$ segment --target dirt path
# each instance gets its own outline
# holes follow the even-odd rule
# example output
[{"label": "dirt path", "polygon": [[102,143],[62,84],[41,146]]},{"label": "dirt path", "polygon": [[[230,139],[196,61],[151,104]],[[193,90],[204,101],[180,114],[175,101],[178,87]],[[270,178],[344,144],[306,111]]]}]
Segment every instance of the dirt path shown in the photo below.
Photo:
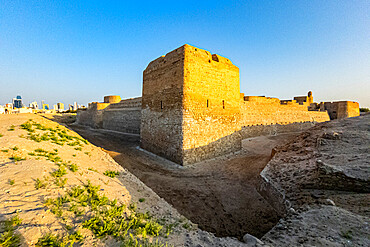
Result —
[{"label": "dirt path", "polygon": [[276,224],[279,218],[274,209],[257,193],[255,186],[258,181],[258,176],[269,160],[272,148],[277,145],[287,142],[298,134],[287,134],[271,137],[261,137],[248,139],[243,141],[243,151],[236,155],[211,160],[187,167],[178,167],[163,159],[146,153],[138,149],[139,143],[139,137],[134,135],[127,135],[116,132],[101,130],[93,130],[82,126],[70,125],[72,129],[95,145],[101,147],[114,158],[114,160],[132,173],[178,210],[182,214],[198,225],[201,229],[212,232],[219,236],[232,236],[240,238],[246,233],[261,237]]}]

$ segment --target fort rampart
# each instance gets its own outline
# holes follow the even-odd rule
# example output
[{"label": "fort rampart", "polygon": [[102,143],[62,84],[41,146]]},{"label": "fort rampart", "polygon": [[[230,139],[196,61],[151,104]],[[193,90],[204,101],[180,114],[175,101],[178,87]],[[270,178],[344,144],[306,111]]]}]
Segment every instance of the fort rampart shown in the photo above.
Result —
[{"label": "fort rampart", "polygon": [[288,131],[294,131],[310,127],[314,123],[327,121],[331,119],[358,116],[358,103],[346,101],[336,102],[314,103],[311,91],[307,96],[298,96],[291,100],[282,100],[261,96],[246,96],[240,93],[239,70],[229,59],[189,45],[185,45],[151,62],[143,72],[143,90],[142,97],[133,99],[121,100],[119,96],[105,96],[104,103],[90,102],[88,109],[83,111],[78,111],[77,123],[88,125],[94,128],[102,128],[129,133],[140,134],[141,142],[141,147],[151,152],[183,165],[194,163],[228,153],[241,150],[241,139],[258,135],[275,134]]}]

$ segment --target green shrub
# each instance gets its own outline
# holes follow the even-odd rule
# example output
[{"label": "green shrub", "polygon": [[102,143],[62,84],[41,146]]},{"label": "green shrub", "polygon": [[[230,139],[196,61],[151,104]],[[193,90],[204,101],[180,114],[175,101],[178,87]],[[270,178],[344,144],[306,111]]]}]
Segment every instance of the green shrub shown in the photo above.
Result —
[{"label": "green shrub", "polygon": [[20,149],[16,146],[15,146],[11,149],[15,151],[19,150]]},{"label": "green shrub", "polygon": [[360,112],[369,112],[370,110],[369,108],[360,108]]},{"label": "green shrub", "polygon": [[19,156],[13,155],[14,156],[10,157],[10,159],[16,162],[24,160],[26,160],[26,158],[23,158]]},{"label": "green shrub", "polygon": [[[100,186],[95,186],[89,180],[82,186],[75,186],[68,190],[64,196],[60,196],[56,199],[47,199],[43,205],[50,207],[51,212],[65,220],[67,218],[73,222],[81,222],[80,226],[90,230],[96,237],[101,238],[109,236],[123,241],[122,246],[133,246],[152,247],[167,246],[152,238],[158,236],[163,232],[163,234],[169,234],[170,231],[166,227],[166,232],[162,231],[163,225],[153,219],[149,213],[143,213],[137,212],[136,204],[131,204],[128,208],[123,204],[119,205],[116,200],[109,200],[105,195],[100,192]],[[49,242],[56,243],[60,243],[73,240],[78,241],[84,238],[78,231],[73,234],[62,238],[54,235],[44,237],[39,242],[39,247],[46,238]],[[64,215],[64,209],[74,213],[72,214],[68,213]],[[76,218],[84,215],[84,218]],[[145,238],[150,237],[150,241]],[[73,229],[68,227],[67,230]]]},{"label": "green shrub", "polygon": [[2,133],[1,135],[0,133],[0,137],[3,137]]},{"label": "green shrub", "polygon": [[64,188],[65,185],[67,181],[67,178],[63,178],[65,179],[58,177],[55,179],[55,184],[60,187],[63,188]]},{"label": "green shrub", "polygon": [[72,164],[68,166],[69,170],[72,170],[70,171],[74,172],[78,171],[78,167],[77,164]]},{"label": "green shrub", "polygon": [[140,197],[139,202],[145,202],[145,198],[141,198]]},{"label": "green shrub", "polygon": [[11,125],[8,130],[9,131],[14,131],[15,130],[15,126],[13,125]]},{"label": "green shrub", "polygon": [[7,219],[4,223],[4,227],[3,231],[0,235],[0,246],[3,247],[15,247],[20,245],[20,234],[15,233],[16,227],[21,224],[22,220],[17,215],[8,220]]},{"label": "green shrub", "polygon": [[46,181],[43,181],[38,178],[37,178],[35,182],[35,189],[37,189],[37,190],[41,188],[46,188],[47,185]]},{"label": "green shrub", "polygon": [[36,244],[37,247],[41,246],[56,247],[60,247],[65,246],[65,244],[63,240],[63,238],[58,235],[54,235],[50,233],[47,234],[43,236],[44,237],[39,238],[38,242]]},{"label": "green shrub", "polygon": [[119,172],[115,171],[112,171],[108,170],[103,173],[103,174],[109,177],[114,178],[119,175]]},{"label": "green shrub", "polygon": [[12,180],[13,179],[9,179],[9,183],[10,185],[14,185],[15,181],[14,179]]},{"label": "green shrub", "polygon": [[21,128],[27,130],[29,132],[34,132],[34,130],[32,128],[32,123],[29,121],[21,125]]},{"label": "green shrub", "polygon": [[0,151],[5,152],[7,153],[9,150],[4,149]]},{"label": "green shrub", "polygon": [[51,173],[52,176],[58,178],[63,176],[67,174],[67,172],[64,166],[61,167],[55,171]]}]

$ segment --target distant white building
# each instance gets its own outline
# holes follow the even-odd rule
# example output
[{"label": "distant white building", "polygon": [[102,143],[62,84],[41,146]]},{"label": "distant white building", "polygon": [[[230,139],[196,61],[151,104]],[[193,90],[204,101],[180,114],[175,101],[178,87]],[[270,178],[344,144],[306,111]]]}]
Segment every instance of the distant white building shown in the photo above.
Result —
[{"label": "distant white building", "polygon": [[78,109],[77,102],[74,102],[73,106],[73,110],[76,111]]},{"label": "distant white building", "polygon": [[29,106],[30,108],[34,109],[38,109],[38,103],[35,101],[29,104]]},{"label": "distant white building", "polygon": [[5,114],[5,108],[4,107],[0,105],[0,114]]}]

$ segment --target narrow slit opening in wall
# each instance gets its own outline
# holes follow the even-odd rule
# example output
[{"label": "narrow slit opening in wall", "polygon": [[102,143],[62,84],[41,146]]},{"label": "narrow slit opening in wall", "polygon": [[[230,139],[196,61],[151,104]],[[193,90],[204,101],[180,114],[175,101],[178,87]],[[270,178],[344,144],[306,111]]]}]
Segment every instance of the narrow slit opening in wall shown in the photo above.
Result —
[{"label": "narrow slit opening in wall", "polygon": [[225,109],[225,101],[223,99],[222,102],[223,109]]},{"label": "narrow slit opening in wall", "polygon": [[209,100],[207,98],[207,109],[209,106]]},{"label": "narrow slit opening in wall", "polygon": [[160,101],[160,106],[162,110],[163,108],[163,101]]}]

